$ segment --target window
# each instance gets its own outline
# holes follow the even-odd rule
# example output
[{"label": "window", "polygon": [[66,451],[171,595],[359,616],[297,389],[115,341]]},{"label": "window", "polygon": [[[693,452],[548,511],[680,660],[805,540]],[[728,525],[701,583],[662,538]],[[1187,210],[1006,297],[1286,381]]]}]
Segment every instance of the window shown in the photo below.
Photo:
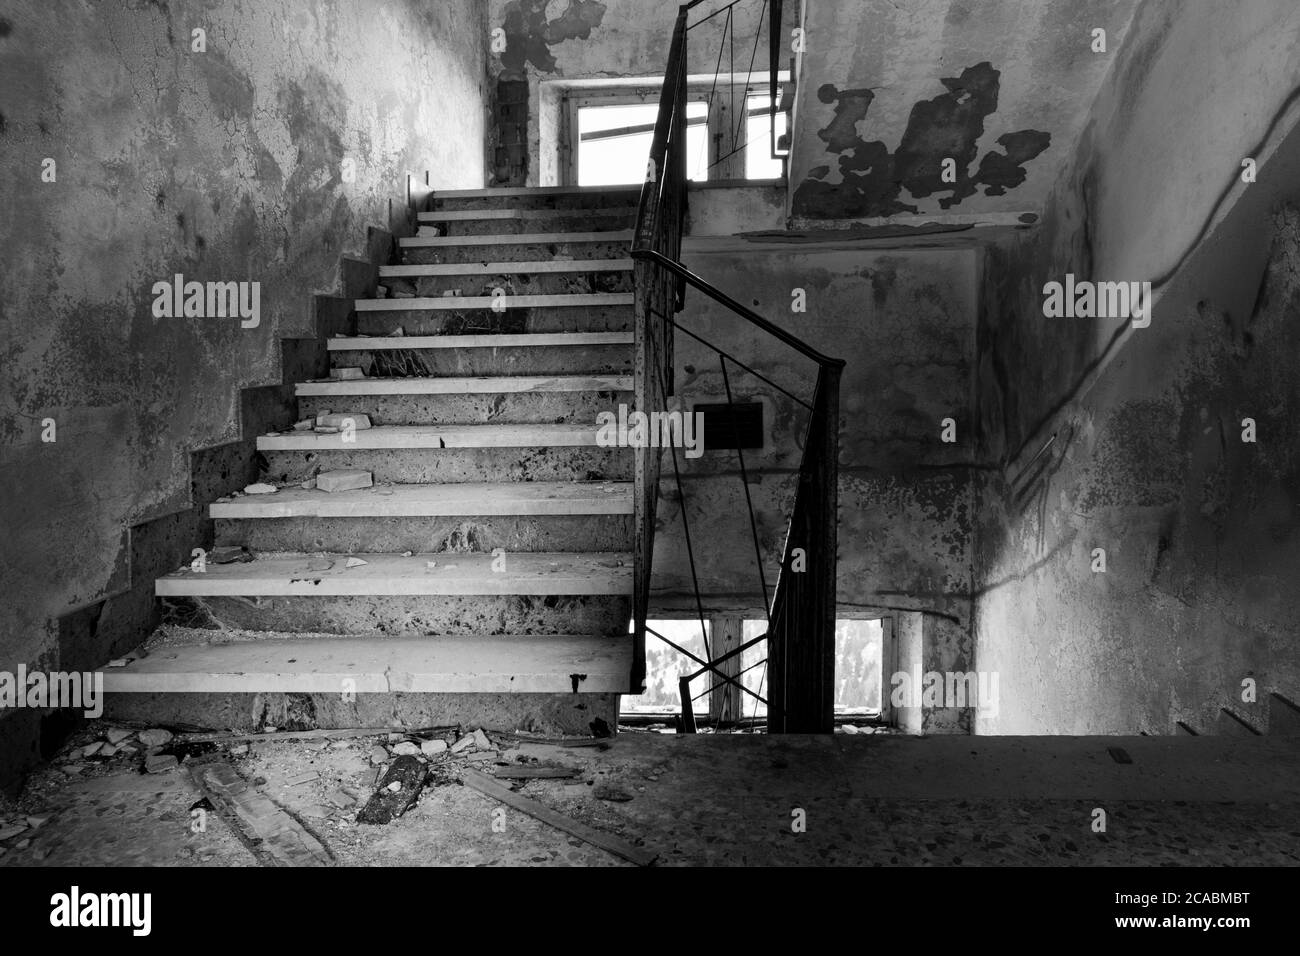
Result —
[{"label": "window", "polygon": [[[648,160],[658,108],[657,102],[605,105],[577,105],[577,185],[584,186],[639,184],[645,180]],[[707,132],[707,105],[703,102],[687,103],[687,162],[688,178],[697,181],[708,180],[709,140]]]},{"label": "window", "polygon": [[[884,628],[881,620],[843,618],[836,621],[834,713],[839,717],[877,717],[882,711]],[[651,634],[646,635],[646,693],[623,696],[622,713],[633,715],[681,713],[679,677],[697,671],[702,666]],[[766,718],[767,707],[753,696],[732,690],[729,702],[723,703],[709,692],[718,679],[706,674],[692,682],[693,712],[702,726],[720,718],[727,725]],[[716,656],[727,641],[736,641],[734,628],[740,627],[739,643],[746,643],[765,634],[767,627],[766,619],[723,616],[705,620],[704,631]],[[698,618],[647,620],[647,626],[704,660],[706,654]],[[739,665],[741,685],[764,698],[770,691],[766,639],[741,652]]]},{"label": "window", "polygon": [[[646,636],[646,689],[642,695],[624,695],[621,708],[624,713],[637,714],[681,713],[681,701],[678,683],[680,676],[696,671],[701,666],[649,632]],[[706,658],[699,619],[680,619],[676,620],[648,620],[646,625],[678,645],[685,648],[702,660]],[[703,693],[712,682],[702,677],[692,682],[693,693]],[[706,697],[696,703],[697,709],[706,710],[709,702]],[[704,633],[710,633],[709,621],[705,620]]]},{"label": "window", "polygon": [[[767,642],[765,640],[741,652],[741,682],[744,687],[766,699],[769,689],[767,678]],[[743,622],[742,631],[742,643],[746,643],[766,633],[768,622],[764,619],[748,619]],[[767,706],[749,694],[743,694],[741,700],[742,716],[747,717],[765,717],[767,713]]]},{"label": "window", "polygon": [[[784,176],[783,160],[772,157],[772,141],[770,137],[772,117],[770,111],[771,97],[767,94],[750,94],[746,100],[745,179],[775,179]],[[776,116],[776,134],[778,139],[785,134],[787,127],[787,114],[779,111]]]},{"label": "window", "polygon": [[879,713],[881,709],[883,632],[880,620],[841,620],[836,621],[835,714],[866,714]]},{"label": "window", "polygon": [[[837,716],[874,715],[881,711],[883,630],[881,620],[840,619],[836,622],[835,645],[835,686],[834,711]],[[769,686],[764,660],[767,655],[767,642],[763,641],[742,653],[742,684],[766,698]],[[742,638],[745,643],[765,633],[768,623],[761,619],[746,619],[743,625]],[[745,717],[766,715],[766,706],[745,694],[742,706]]]}]

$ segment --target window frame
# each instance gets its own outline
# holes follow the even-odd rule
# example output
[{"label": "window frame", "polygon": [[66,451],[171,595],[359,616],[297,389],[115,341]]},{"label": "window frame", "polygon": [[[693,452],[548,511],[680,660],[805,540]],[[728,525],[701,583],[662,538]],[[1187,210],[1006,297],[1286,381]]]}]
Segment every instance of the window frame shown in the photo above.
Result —
[{"label": "window frame", "polygon": [[[558,166],[562,186],[579,186],[579,113],[580,109],[633,105],[658,105],[660,97],[660,86],[572,91],[566,92],[562,99],[560,114],[561,120]],[[706,141],[708,152],[707,163],[711,174],[716,160],[718,141],[716,126],[717,111],[707,113]],[[707,91],[688,88],[688,102],[707,103]],[[638,180],[627,185],[635,185],[642,180]]]}]

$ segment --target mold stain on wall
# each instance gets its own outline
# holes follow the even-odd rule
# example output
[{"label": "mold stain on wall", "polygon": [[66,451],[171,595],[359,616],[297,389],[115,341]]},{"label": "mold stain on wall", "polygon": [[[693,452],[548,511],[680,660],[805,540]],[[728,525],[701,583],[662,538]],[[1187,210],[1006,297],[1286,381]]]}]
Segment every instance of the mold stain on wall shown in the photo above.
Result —
[{"label": "mold stain on wall", "polygon": [[[905,201],[904,192],[915,200],[937,195],[940,207],[950,209],[983,189],[986,196],[1000,196],[1022,184],[1027,176],[1026,164],[1050,147],[1051,135],[1031,128],[1003,134],[996,141],[1003,149],[986,152],[972,171],[988,118],[997,112],[1001,73],[986,61],[963,70],[960,76],[940,78],[947,93],[915,103],[897,148],[892,153],[882,140],[866,140],[857,126],[866,119],[877,94],[870,88],[840,89],[829,83],[818,88],[818,100],[834,107],[834,118],[818,134],[828,153],[838,156],[840,182],[826,182],[831,166],[817,165],[796,189],[793,201],[794,214],[814,218],[880,217],[921,211],[918,205]],[[951,159],[955,164],[955,181],[944,182],[944,161]]]},{"label": "mold stain on wall", "polygon": [[502,29],[505,33],[506,47],[501,56],[502,67],[512,75],[522,74],[527,63],[542,73],[556,73],[558,68],[550,47],[570,39],[590,39],[592,29],[601,25],[607,6],[595,0],[571,0],[558,17],[547,19],[547,8],[551,0],[514,0],[505,7]]}]

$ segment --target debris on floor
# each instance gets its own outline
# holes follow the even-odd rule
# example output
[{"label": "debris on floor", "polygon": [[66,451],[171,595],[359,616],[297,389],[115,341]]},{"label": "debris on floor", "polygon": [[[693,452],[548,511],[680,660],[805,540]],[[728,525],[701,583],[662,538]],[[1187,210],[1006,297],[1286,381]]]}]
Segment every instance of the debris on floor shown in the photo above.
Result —
[{"label": "debris on floor", "polygon": [[255,785],[245,780],[226,762],[214,762],[200,765],[193,770],[192,777],[208,798],[243,834],[254,853],[268,855],[275,864],[297,866],[323,866],[332,863],[331,855],[326,847]]},{"label": "debris on floor", "polygon": [[207,562],[214,564],[246,563],[251,562],[257,557],[245,546],[222,546],[211,549],[207,555]]},{"label": "debris on floor", "polygon": [[420,795],[428,772],[427,763],[420,758],[404,754],[396,758],[389,766],[369,800],[357,816],[357,822],[376,825],[384,825],[401,816],[414,805]]},{"label": "debris on floor", "polygon": [[519,766],[498,767],[494,771],[494,776],[500,779],[569,779],[580,775],[580,771],[572,767],[538,766],[519,765]]},{"label": "debris on floor", "polygon": [[373,486],[373,477],[370,471],[355,469],[338,469],[329,471],[322,471],[316,477],[316,488],[321,491],[331,493],[368,488]]},{"label": "debris on floor", "polygon": [[614,835],[591,827],[573,818],[553,810],[535,800],[518,794],[499,782],[475,770],[466,770],[462,778],[464,785],[569,834],[639,866],[649,866],[656,858],[654,854],[639,848]]}]

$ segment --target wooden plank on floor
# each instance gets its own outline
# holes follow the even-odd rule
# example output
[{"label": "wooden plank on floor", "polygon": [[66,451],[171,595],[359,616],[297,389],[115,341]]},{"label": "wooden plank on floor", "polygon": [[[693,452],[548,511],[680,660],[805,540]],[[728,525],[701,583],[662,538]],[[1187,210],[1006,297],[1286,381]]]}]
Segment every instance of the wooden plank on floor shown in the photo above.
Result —
[{"label": "wooden plank on floor", "polygon": [[341,492],[326,492],[315,489],[285,488],[272,495],[249,495],[216,501],[208,511],[213,519],[252,519],[306,517],[440,517],[463,516],[559,516],[633,514],[632,482],[603,481],[577,482],[507,482],[482,483],[410,484],[384,485]]},{"label": "wooden plank on floor", "polygon": [[499,779],[569,779],[579,776],[580,772],[577,768],[530,765],[516,765],[518,766],[498,767],[494,768],[492,775]]},{"label": "wooden plank on floor", "polygon": [[[155,593],[159,596],[342,596],[537,595],[630,595],[632,556],[624,552],[569,553],[565,552],[523,552],[507,554],[505,570],[492,569],[497,559],[492,553],[458,553],[438,552],[407,556],[388,554],[284,554],[262,555],[252,562],[212,565],[201,573],[184,568],[155,580]],[[361,558],[366,564],[348,569],[347,558]]]},{"label": "wooden plank on floor", "polygon": [[333,861],[328,849],[291,816],[260,790],[245,780],[226,762],[211,762],[189,768],[196,784],[231,821],[244,838],[245,842],[259,858],[269,857],[272,865],[289,866],[329,866]]},{"label": "wooden plank on floor", "polygon": [[638,866],[650,866],[657,856],[612,834],[599,830],[549,808],[537,801],[516,793],[493,778],[478,771],[466,769],[461,778],[464,784],[479,792],[538,820]]},{"label": "wooden plank on floor", "polygon": [[[105,669],[105,693],[339,693],[346,688],[358,693],[418,692],[425,693],[574,693],[575,679],[579,692],[627,693],[633,643],[628,636],[536,635],[495,635],[294,639],[276,638],[219,643],[162,645],[124,667]],[[328,732],[301,732],[305,740],[328,736]],[[366,736],[377,731],[354,731],[348,735]],[[248,739],[278,739],[262,735],[250,735]]]}]

